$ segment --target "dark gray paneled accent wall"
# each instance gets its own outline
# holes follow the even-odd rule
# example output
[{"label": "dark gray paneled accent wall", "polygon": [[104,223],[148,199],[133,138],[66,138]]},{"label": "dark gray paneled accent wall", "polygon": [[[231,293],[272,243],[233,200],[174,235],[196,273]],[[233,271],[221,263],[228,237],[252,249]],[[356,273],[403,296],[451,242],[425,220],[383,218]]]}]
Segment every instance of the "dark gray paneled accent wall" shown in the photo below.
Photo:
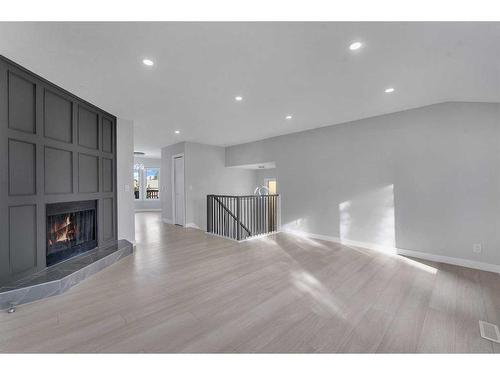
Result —
[{"label": "dark gray paneled accent wall", "polygon": [[45,268],[46,248],[46,204],[50,203],[86,200],[96,200],[98,204],[98,240],[101,245],[116,238],[116,117],[84,101],[3,57],[0,55],[0,285]]},{"label": "dark gray paneled accent wall", "polygon": [[8,142],[9,184],[9,196],[24,195],[36,195],[36,145],[32,143],[22,141],[18,141],[13,139],[9,139]]},{"label": "dark gray paneled accent wall", "polygon": [[15,274],[31,270],[37,265],[37,256],[36,245],[37,239],[36,216],[36,205],[32,204],[18,206],[9,206],[9,238],[10,252],[9,250],[11,272]]},{"label": "dark gray paneled accent wall", "polygon": [[36,133],[36,105],[36,85],[28,79],[9,71],[7,75],[8,103],[8,127],[10,128],[29,133]]},{"label": "dark gray paneled accent wall", "polygon": [[112,121],[106,118],[103,118],[102,125],[102,150],[105,152],[112,153],[113,151],[113,130],[114,126]]},{"label": "dark gray paneled accent wall", "polygon": [[114,216],[114,200],[111,198],[105,198],[101,200],[101,219],[102,225],[101,227],[102,239],[106,241],[114,239],[114,221],[115,223]]},{"label": "dark gray paneled accent wall", "polygon": [[112,192],[113,190],[113,175],[114,177],[113,168],[113,161],[112,159],[104,158],[103,156],[102,161],[102,178],[103,182],[102,189],[103,192]]},{"label": "dark gray paneled accent wall", "polygon": [[44,134],[46,138],[62,141],[68,143],[72,143],[72,131],[73,133],[72,125],[73,121],[72,116],[72,103],[69,99],[52,92],[52,91],[46,89],[44,92]]},{"label": "dark gray paneled accent wall", "polygon": [[44,183],[44,190],[45,194],[68,194],[73,192],[73,153],[70,151],[48,147],[44,147]]},{"label": "dark gray paneled accent wall", "polygon": [[78,145],[86,147],[92,149],[98,149],[98,137],[99,117],[97,113],[80,105],[78,107]]},{"label": "dark gray paneled accent wall", "polygon": [[79,153],[78,176],[78,187],[79,185],[78,193],[95,193],[99,191],[98,158],[97,156],[90,155],[82,153]]}]

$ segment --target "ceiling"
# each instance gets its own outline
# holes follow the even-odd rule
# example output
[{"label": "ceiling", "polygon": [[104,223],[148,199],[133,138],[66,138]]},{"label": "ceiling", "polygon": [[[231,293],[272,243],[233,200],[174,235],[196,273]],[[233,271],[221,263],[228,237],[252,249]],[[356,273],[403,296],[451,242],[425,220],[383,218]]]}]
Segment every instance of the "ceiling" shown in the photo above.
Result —
[{"label": "ceiling", "polygon": [[[219,145],[230,145],[450,100],[500,102],[500,23],[354,23],[340,22],[318,23],[11,23],[0,22],[0,53],[55,83],[121,118],[133,120],[135,124],[134,148],[150,157],[159,157],[161,147],[181,141],[191,141]],[[352,41],[362,41],[363,47],[355,51],[348,50]],[[142,62],[144,58],[151,58],[156,65],[147,68]],[[383,91],[393,86],[396,90],[388,95]],[[240,94],[244,99],[238,102],[233,98]]]}]

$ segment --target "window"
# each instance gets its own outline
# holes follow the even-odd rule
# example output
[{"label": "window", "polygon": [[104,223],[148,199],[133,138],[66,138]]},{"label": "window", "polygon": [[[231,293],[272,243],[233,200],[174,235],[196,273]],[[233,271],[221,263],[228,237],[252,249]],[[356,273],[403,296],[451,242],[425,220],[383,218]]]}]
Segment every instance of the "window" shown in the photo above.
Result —
[{"label": "window", "polygon": [[146,168],[145,170],[146,182],[146,199],[159,199],[159,168]]},{"label": "window", "polygon": [[136,166],[134,168],[134,175],[133,173],[134,179],[134,198],[136,199],[140,199],[141,195],[140,186],[141,188],[141,177],[140,179],[141,173],[141,169]]},{"label": "window", "polygon": [[156,167],[146,167],[142,164],[135,164],[133,173],[134,179],[134,198],[137,200],[155,200],[159,199],[159,176],[160,168]]}]

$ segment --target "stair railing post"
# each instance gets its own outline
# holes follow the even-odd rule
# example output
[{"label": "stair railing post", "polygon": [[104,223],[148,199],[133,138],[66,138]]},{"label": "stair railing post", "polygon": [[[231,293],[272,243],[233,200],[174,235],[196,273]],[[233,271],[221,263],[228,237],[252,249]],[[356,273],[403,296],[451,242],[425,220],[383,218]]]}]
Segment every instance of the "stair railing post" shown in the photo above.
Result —
[{"label": "stair railing post", "polygon": [[237,221],[236,219],[237,225],[237,240],[240,241],[241,239],[241,228],[240,221],[241,223],[240,216],[240,210],[241,202],[240,204],[241,197],[237,197],[236,199],[237,203],[236,211],[236,215]]},{"label": "stair railing post", "polygon": [[206,205],[207,213],[207,232],[211,233],[210,222],[210,215],[211,211],[210,204],[210,195],[207,195],[207,207]]}]

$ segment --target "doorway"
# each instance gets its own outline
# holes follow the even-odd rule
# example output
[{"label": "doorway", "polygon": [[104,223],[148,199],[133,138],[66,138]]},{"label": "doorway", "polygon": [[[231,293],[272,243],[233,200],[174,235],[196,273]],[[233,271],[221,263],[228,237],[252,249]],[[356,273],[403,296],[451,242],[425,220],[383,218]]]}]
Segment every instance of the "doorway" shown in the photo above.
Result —
[{"label": "doorway", "polygon": [[277,185],[276,178],[266,178],[265,181],[265,186],[267,187],[269,195],[270,194],[277,194]]},{"label": "doorway", "polygon": [[172,166],[172,174],[173,176],[172,181],[173,191],[172,195],[173,205],[173,219],[175,225],[185,226],[185,203],[184,176],[184,155],[182,154],[172,156],[173,161]]},{"label": "doorway", "polygon": [[[267,231],[272,231],[276,226],[277,225],[276,220],[277,220],[276,215],[273,215],[274,211],[275,213],[277,208],[276,206],[278,201],[274,200],[269,200],[268,209],[268,215],[267,215],[269,219]],[[277,183],[276,178],[265,178],[264,180],[266,188],[267,188],[268,194],[273,195],[277,194]]]}]

